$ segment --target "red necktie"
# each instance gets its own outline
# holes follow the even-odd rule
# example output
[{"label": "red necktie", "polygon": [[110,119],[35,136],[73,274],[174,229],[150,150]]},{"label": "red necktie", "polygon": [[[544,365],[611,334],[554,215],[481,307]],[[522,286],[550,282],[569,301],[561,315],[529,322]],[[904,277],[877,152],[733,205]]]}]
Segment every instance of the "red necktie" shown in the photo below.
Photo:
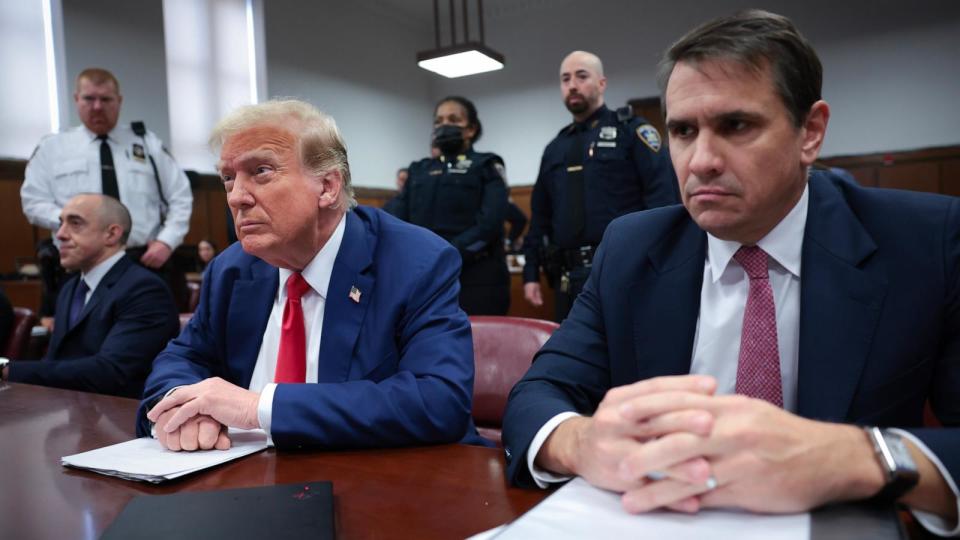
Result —
[{"label": "red necktie", "polygon": [[294,273],[289,276],[286,286],[287,296],[283,314],[281,336],[274,383],[304,383],[306,375],[306,337],[304,316],[301,301],[302,296],[311,288],[300,273]]},{"label": "red necktie", "polygon": [[768,256],[761,248],[742,246],[733,257],[743,267],[749,277],[749,290],[744,315],[736,383],[736,393],[765,400],[779,407],[783,406],[780,366],[778,347],[775,306],[768,274]]}]

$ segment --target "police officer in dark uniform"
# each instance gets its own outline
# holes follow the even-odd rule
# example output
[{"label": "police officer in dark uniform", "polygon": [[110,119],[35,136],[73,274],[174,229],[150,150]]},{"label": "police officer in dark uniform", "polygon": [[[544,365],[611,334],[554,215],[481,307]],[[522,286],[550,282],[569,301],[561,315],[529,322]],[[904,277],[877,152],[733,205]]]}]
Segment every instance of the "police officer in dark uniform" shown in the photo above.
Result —
[{"label": "police officer in dark uniform", "polygon": [[507,205],[507,192],[503,162],[499,155],[473,151],[473,144],[481,137],[482,129],[474,104],[461,96],[450,96],[440,101],[435,109],[432,145],[440,151],[437,157],[425,158],[410,165],[408,179],[399,196],[392,201],[387,211],[404,220],[431,230],[451,243],[460,253],[463,263],[460,279],[460,305],[468,315],[504,315],[508,311],[510,282],[503,246],[503,226]]},{"label": "police officer in dark uniform", "polygon": [[565,57],[560,70],[561,90],[566,107],[573,114],[574,122],[564,128],[546,147],[531,200],[532,215],[529,233],[524,241],[524,296],[532,304],[539,307],[543,302],[539,270],[544,270],[556,294],[556,321],[563,321],[589,275],[594,252],[607,226],[614,218],[631,212],[680,202],[676,177],[666,148],[662,148],[660,134],[646,120],[607,109],[603,99],[606,83],[600,59],[591,53],[576,51]]}]

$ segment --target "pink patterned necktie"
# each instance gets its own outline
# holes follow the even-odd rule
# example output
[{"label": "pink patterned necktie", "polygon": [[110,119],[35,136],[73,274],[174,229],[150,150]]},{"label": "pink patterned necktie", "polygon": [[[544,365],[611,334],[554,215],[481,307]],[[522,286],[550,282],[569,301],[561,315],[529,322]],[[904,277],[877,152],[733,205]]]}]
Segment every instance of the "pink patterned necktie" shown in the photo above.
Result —
[{"label": "pink patterned necktie", "polygon": [[749,277],[749,290],[744,315],[736,383],[736,393],[765,400],[779,407],[783,407],[782,388],[777,336],[776,315],[773,294],[768,275],[768,255],[761,248],[742,246],[733,257],[743,267]]}]

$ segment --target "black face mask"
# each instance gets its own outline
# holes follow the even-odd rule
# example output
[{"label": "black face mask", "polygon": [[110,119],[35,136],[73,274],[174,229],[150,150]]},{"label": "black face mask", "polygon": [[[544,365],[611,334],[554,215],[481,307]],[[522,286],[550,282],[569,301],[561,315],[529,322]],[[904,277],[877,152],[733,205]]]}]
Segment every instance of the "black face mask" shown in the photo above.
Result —
[{"label": "black face mask", "polygon": [[443,155],[453,155],[463,151],[464,145],[463,128],[460,126],[445,124],[436,127],[433,132],[433,142],[439,149]]}]

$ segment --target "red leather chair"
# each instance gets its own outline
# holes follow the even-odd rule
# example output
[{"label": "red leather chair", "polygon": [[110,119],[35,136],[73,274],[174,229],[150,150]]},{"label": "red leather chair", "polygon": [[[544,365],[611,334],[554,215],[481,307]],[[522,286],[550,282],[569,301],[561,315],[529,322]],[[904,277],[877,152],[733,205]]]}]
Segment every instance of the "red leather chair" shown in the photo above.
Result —
[{"label": "red leather chair", "polygon": [[514,385],[527,371],[535,354],[559,325],[550,321],[515,317],[487,316],[472,316],[470,320],[472,329],[476,375],[475,375],[472,412],[474,421],[481,436],[501,445],[501,426],[508,395]]},{"label": "red leather chair", "polygon": [[5,344],[3,344],[2,355],[10,359],[17,359],[22,358],[27,351],[31,336],[31,332],[33,327],[38,324],[39,320],[33,311],[27,308],[19,307],[14,307],[14,312],[15,316],[13,326]]}]

